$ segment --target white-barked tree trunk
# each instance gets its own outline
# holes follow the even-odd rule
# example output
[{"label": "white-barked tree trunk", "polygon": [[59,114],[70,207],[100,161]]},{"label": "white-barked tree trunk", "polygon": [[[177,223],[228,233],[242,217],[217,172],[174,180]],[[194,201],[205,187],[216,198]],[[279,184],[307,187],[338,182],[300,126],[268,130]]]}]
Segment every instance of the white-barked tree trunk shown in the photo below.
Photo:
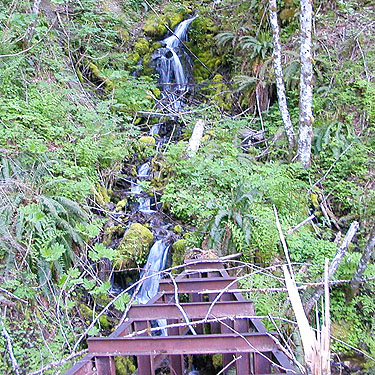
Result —
[{"label": "white-barked tree trunk", "polygon": [[273,64],[275,73],[278,102],[280,111],[284,126],[285,132],[287,136],[289,145],[289,149],[293,149],[295,142],[295,136],[288,109],[286,96],[286,92],[283,77],[280,33],[278,22],[277,11],[277,7],[276,0],[269,0],[269,5],[270,21],[272,30],[273,40]]},{"label": "white-barked tree trunk", "polygon": [[299,159],[304,167],[308,168],[310,164],[311,152],[311,146],[313,133],[312,128],[313,119],[312,108],[313,86],[312,51],[312,0],[300,0],[300,61],[301,65],[300,82],[300,103],[299,126],[298,155]]}]

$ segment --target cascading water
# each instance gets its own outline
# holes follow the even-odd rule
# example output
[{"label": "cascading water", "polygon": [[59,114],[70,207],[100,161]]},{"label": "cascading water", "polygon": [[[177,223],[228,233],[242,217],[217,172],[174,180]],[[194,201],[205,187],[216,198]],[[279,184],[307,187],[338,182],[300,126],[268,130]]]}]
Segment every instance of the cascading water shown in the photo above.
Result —
[{"label": "cascading water", "polygon": [[196,17],[195,16],[180,23],[176,28],[173,34],[161,41],[163,48],[160,48],[152,57],[156,72],[159,74],[159,82],[162,88],[162,97],[163,107],[169,111],[171,115],[181,109],[183,105],[183,96],[187,93],[189,80],[186,71],[181,61],[182,58],[189,61],[189,57],[185,52],[183,48],[183,43],[187,38],[187,32],[190,25]]},{"label": "cascading water", "polygon": [[[163,47],[159,49],[154,57],[155,70],[159,73],[159,82],[162,88],[162,98],[164,106],[172,118],[174,112],[180,110],[183,105],[183,97],[188,89],[188,79],[181,60],[182,55],[186,53],[181,48],[181,42],[186,40],[188,27],[196,17],[193,17],[180,23],[175,30],[173,35],[166,38],[161,42]],[[148,257],[147,261],[140,276],[144,280],[136,298],[139,303],[145,304],[157,294],[159,287],[159,281],[162,275],[161,274],[165,267],[171,242],[165,237],[156,241],[151,248]],[[140,181],[146,178],[150,175],[150,163],[145,163],[138,168],[137,175],[137,180],[132,185],[131,192],[136,195],[140,196],[142,192]],[[138,210],[146,214],[153,212],[150,208],[150,198],[145,198],[141,197]],[[158,134],[160,127],[157,123],[151,128],[150,133],[151,136]],[[167,323],[163,320],[160,320],[156,323],[161,327]],[[162,335],[167,335],[166,330],[162,330]]]},{"label": "cascading water", "polygon": [[[140,182],[144,179],[148,177],[150,173],[150,163],[148,162],[143,164],[138,168],[137,173],[137,178],[136,182],[133,182],[131,188],[131,193],[135,195],[141,195],[142,191],[143,191]],[[151,203],[151,199],[148,197],[140,197],[138,211],[145,212],[152,212],[150,209]]]},{"label": "cascading water", "polygon": [[137,296],[137,301],[143,304],[146,303],[157,294],[158,289],[159,285],[159,281],[161,277],[160,271],[164,270],[167,259],[169,246],[170,246],[168,242],[162,239],[155,242],[150,251],[148,257],[147,262],[142,273],[141,272],[141,277],[146,278],[143,283]]}]

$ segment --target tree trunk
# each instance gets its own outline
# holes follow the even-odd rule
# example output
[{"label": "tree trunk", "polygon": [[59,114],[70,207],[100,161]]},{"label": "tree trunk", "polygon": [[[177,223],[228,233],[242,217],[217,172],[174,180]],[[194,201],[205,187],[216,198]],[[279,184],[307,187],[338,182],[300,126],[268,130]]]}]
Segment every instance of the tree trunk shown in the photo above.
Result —
[{"label": "tree trunk", "polygon": [[359,288],[360,282],[363,276],[363,274],[373,253],[374,248],[375,244],[375,226],[374,226],[371,231],[369,235],[369,238],[358,265],[355,274],[352,279],[350,284],[352,296],[354,296],[357,292]]},{"label": "tree trunk", "polygon": [[[342,243],[338,249],[336,254],[329,267],[329,279],[331,279],[346,254],[348,247],[359,228],[359,222],[354,221],[351,225]],[[318,287],[310,299],[306,302],[305,310],[307,316],[311,310],[319,299],[323,293],[323,287]]]},{"label": "tree trunk", "polygon": [[40,6],[41,0],[34,0],[33,4],[32,13],[34,19],[32,23],[27,29],[25,33],[24,42],[24,44],[27,48],[31,42],[32,39],[34,34],[37,20],[40,9]]},{"label": "tree trunk", "polygon": [[293,149],[295,142],[295,136],[288,109],[284,83],[283,76],[282,65],[281,46],[279,28],[277,14],[277,9],[276,0],[269,0],[269,4],[270,20],[272,30],[273,38],[273,63],[275,74],[276,80],[276,84],[278,100],[279,107],[285,130],[288,140],[290,150]]},{"label": "tree trunk", "polygon": [[312,0],[301,0],[300,19],[300,60],[301,64],[300,85],[300,104],[299,127],[298,157],[304,167],[308,168],[310,164],[311,152],[311,145],[313,133],[312,128],[313,117],[312,113],[313,77],[311,48],[312,46]]}]

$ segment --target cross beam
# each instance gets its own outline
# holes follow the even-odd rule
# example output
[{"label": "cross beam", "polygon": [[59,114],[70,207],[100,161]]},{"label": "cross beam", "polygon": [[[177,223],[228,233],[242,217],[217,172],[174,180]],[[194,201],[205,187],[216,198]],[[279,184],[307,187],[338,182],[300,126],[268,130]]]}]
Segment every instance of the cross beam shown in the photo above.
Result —
[{"label": "cross beam", "polygon": [[240,336],[236,334],[219,334],[188,336],[170,336],[162,337],[158,336],[148,337],[132,337],[110,338],[88,338],[88,346],[89,352],[96,357],[104,356],[139,355],[156,355],[160,354],[167,355],[200,354],[234,353],[241,352],[253,353],[266,352],[270,352],[278,349],[277,345],[270,335],[258,333],[245,333]]}]

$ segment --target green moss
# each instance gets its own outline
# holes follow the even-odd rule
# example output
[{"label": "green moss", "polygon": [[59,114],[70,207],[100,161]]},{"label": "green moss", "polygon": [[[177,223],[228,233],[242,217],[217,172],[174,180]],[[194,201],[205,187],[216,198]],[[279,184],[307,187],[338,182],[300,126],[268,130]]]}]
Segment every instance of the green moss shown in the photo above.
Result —
[{"label": "green moss", "polygon": [[116,375],[129,375],[133,374],[136,370],[136,368],[133,357],[126,356],[128,357],[122,356],[119,356],[115,357],[115,365]]},{"label": "green moss", "polygon": [[148,252],[150,246],[153,241],[153,235],[151,231],[143,225],[138,223],[133,223],[126,232],[120,244],[117,249],[119,252],[121,259],[115,263],[114,267],[118,270],[136,266],[136,265],[144,262]]},{"label": "green moss", "polygon": [[104,329],[108,329],[110,326],[111,325],[109,321],[107,316],[105,315],[101,315],[99,318],[99,322],[102,328]]},{"label": "green moss", "polygon": [[156,143],[156,141],[154,137],[150,136],[142,136],[141,138],[140,136],[139,142],[149,145],[155,145]]},{"label": "green moss", "polygon": [[175,225],[173,229],[173,231],[177,234],[181,234],[183,230],[182,226],[180,225]]},{"label": "green moss", "polygon": [[115,210],[118,211],[122,211],[126,206],[128,202],[126,198],[121,200],[117,203],[116,208]]},{"label": "green moss", "polygon": [[172,246],[173,250],[172,261],[172,266],[175,266],[180,265],[184,263],[185,255],[187,247],[187,241],[184,239],[183,239],[176,241]]},{"label": "green moss", "polygon": [[167,32],[167,29],[165,25],[169,23],[168,22],[165,16],[159,17],[155,15],[151,15],[153,16],[148,17],[143,27],[143,30],[146,35],[152,37],[161,39]]},{"label": "green moss", "polygon": [[135,66],[137,64],[141,57],[140,56],[138,52],[135,52],[131,53],[131,54],[127,56],[127,60],[128,64],[133,65],[131,66]]},{"label": "green moss", "polygon": [[148,51],[149,53],[150,46],[148,40],[145,38],[141,38],[135,43],[134,47],[134,51],[140,55],[141,56],[145,55]]}]

